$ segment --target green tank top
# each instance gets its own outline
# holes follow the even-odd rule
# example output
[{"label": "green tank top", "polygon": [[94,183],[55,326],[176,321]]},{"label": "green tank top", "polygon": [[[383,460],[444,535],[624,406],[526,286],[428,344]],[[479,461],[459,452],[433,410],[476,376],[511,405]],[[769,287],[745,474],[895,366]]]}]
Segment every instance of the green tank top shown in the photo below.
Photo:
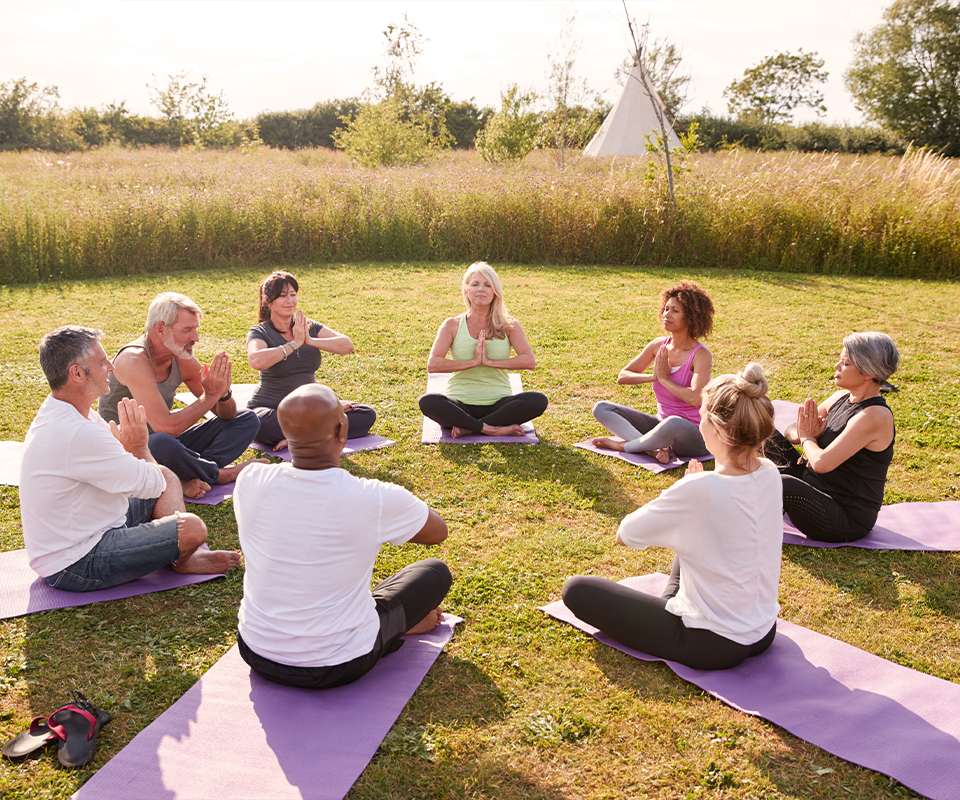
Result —
[{"label": "green tank top", "polygon": [[[446,395],[469,405],[490,405],[502,398],[512,394],[507,370],[483,366],[478,366],[455,373],[449,378]],[[453,360],[471,360],[476,352],[477,340],[469,335],[465,313],[460,316],[460,323],[450,351]],[[486,349],[489,357],[496,360],[506,359],[510,357],[511,348],[509,339],[486,339]]]}]

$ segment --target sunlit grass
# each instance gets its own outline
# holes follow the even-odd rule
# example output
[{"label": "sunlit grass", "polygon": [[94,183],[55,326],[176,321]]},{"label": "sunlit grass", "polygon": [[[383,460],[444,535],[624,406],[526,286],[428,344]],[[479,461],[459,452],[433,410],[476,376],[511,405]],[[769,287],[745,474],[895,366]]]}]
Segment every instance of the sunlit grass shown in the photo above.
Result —
[{"label": "sunlit grass", "polygon": [[[536,607],[557,598],[565,577],[581,572],[620,578],[670,568],[671,553],[658,547],[636,552],[612,544],[619,519],[676,481],[677,474],[649,475],[620,462],[575,449],[570,445],[598,432],[589,408],[602,397],[653,409],[650,390],[615,386],[616,372],[658,332],[655,304],[659,289],[683,276],[705,285],[719,310],[710,345],[718,372],[732,371],[753,358],[767,365],[775,397],[793,400],[827,395],[841,337],[853,329],[880,329],[893,335],[905,358],[889,400],[897,420],[897,445],[885,501],[960,499],[960,286],[949,282],[794,275],[763,272],[498,265],[509,305],[523,324],[538,358],[538,370],[524,375],[526,387],[547,393],[552,405],[537,424],[542,445],[421,446],[416,398],[424,390],[426,354],[441,318],[460,312],[458,285],[465,264],[400,263],[297,267],[302,305],[310,315],[352,336],[358,353],[325,359],[320,375],[346,398],[370,402],[381,414],[375,431],[399,442],[396,447],[349,457],[344,464],[352,473],[401,483],[431,503],[450,524],[450,539],[431,552],[449,563],[456,579],[446,607],[467,620],[395,725],[392,736],[352,790],[351,797],[512,798],[720,797],[879,798],[915,796],[888,779],[835,758],[767,723],[732,710],[659,666],[631,660],[536,612]],[[100,699],[115,717],[103,730],[92,767],[76,772],[61,771],[50,752],[20,764],[0,763],[0,796],[6,798],[65,797],[169,706],[232,645],[243,578],[238,570],[221,580],[179,590],[0,622],[0,737],[7,738],[58,706],[74,687]],[[960,681],[960,555],[786,547],[781,582],[782,617],[913,668],[955,682]],[[161,289],[183,290],[205,309],[200,357],[225,348],[235,360],[236,381],[255,380],[243,357],[245,332],[254,322],[256,287],[264,269],[235,269],[11,287],[0,289],[0,439],[22,439],[46,391],[35,356],[41,334],[65,322],[99,326],[109,353],[140,334],[148,301]],[[0,486],[0,550],[22,547],[17,490]],[[199,508],[218,547],[238,546],[231,504]],[[424,547],[385,548],[375,569],[377,579],[426,554]]]}]

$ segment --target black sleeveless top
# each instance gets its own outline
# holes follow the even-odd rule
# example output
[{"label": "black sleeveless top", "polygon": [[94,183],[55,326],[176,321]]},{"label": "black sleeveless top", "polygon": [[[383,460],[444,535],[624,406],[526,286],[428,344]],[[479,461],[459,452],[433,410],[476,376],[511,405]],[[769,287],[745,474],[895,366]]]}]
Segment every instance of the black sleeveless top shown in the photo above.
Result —
[{"label": "black sleeveless top", "polygon": [[[893,454],[894,439],[887,448],[881,451],[873,451],[863,448],[828,473],[816,473],[808,465],[800,477],[812,486],[828,494],[841,505],[854,521],[868,531],[873,527],[882,504],[887,473]],[[817,440],[819,447],[826,448],[841,434],[849,422],[864,409],[873,406],[889,407],[880,395],[855,403],[849,403],[849,394],[835,402],[827,413],[826,430]]]}]

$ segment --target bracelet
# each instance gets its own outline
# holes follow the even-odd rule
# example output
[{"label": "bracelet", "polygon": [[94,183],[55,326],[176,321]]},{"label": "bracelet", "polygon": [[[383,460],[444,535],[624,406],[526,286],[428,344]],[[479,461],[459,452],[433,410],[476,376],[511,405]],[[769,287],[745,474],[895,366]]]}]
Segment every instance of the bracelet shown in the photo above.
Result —
[{"label": "bracelet", "polygon": [[807,437],[802,437],[800,441],[800,445],[802,449],[805,442],[808,441],[812,441],[817,442],[817,441],[816,437],[809,436]]},{"label": "bracelet", "polygon": [[283,358],[283,360],[286,360],[288,355],[285,350],[284,348],[287,343],[285,341],[280,347]]},{"label": "bracelet", "polygon": [[227,394],[220,398],[218,402],[225,402],[231,399],[233,395],[232,388],[228,390]]}]

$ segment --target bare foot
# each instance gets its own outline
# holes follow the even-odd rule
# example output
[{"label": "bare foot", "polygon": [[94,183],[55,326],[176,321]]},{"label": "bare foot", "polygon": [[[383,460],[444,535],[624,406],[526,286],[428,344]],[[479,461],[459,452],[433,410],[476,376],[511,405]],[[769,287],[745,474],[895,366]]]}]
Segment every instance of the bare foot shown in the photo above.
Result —
[{"label": "bare foot", "polygon": [[603,449],[607,449],[621,452],[625,452],[624,444],[625,444],[624,440],[613,437],[598,437],[590,440],[591,444],[596,447]]},{"label": "bare foot", "polygon": [[655,450],[649,451],[649,455],[654,458],[659,462],[666,465],[671,459],[670,447]]},{"label": "bare foot", "polygon": [[451,435],[453,439],[459,438],[465,436],[474,435],[474,432],[467,429],[456,427],[451,427]]},{"label": "bare foot", "polygon": [[219,474],[216,483],[221,485],[235,481],[243,469],[248,466],[255,463],[262,463],[266,464],[271,463],[267,458],[255,458],[230,466],[220,468]]},{"label": "bare foot", "polygon": [[485,424],[482,433],[489,436],[522,436],[526,434],[521,425],[518,424],[505,426],[493,426]]},{"label": "bare foot", "polygon": [[210,485],[198,478],[195,478],[188,481],[181,481],[183,497],[191,499],[202,499],[210,489]]},{"label": "bare foot", "polygon": [[408,630],[406,634],[411,635],[427,633],[436,628],[441,622],[444,615],[441,607],[438,607],[427,614],[427,616],[416,625]]},{"label": "bare foot", "polygon": [[279,441],[273,448],[273,451],[276,452],[285,448],[287,448],[288,444],[288,440],[284,438]]},{"label": "bare foot", "polygon": [[241,557],[239,552],[219,550],[211,551],[200,548],[187,558],[173,564],[174,571],[186,574],[215,574],[224,573],[239,565]]}]

